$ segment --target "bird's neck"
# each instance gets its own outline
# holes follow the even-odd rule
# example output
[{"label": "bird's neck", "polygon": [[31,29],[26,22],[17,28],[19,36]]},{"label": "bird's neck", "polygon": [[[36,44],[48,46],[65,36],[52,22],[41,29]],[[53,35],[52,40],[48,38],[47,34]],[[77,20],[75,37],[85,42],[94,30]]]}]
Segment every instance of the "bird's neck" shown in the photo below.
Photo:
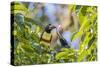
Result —
[{"label": "bird's neck", "polygon": [[51,33],[51,31],[46,31],[47,33]]}]

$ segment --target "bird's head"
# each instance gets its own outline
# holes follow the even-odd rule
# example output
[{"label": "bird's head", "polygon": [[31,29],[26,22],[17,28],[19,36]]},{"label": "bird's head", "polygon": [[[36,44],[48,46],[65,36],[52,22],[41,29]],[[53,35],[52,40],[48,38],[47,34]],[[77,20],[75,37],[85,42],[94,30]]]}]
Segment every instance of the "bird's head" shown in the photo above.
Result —
[{"label": "bird's head", "polygon": [[45,31],[48,33],[50,33],[53,29],[57,28],[53,25],[49,24],[45,27]]}]

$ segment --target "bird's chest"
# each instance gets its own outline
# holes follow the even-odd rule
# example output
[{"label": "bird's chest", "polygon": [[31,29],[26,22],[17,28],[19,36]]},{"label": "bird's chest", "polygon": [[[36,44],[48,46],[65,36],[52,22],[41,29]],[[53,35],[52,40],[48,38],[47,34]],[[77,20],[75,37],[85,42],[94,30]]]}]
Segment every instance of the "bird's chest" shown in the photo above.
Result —
[{"label": "bird's chest", "polygon": [[49,33],[44,32],[43,37],[42,35],[42,39],[48,40],[49,41],[50,40],[52,35]]},{"label": "bird's chest", "polygon": [[42,36],[41,41],[40,43],[46,45],[46,46],[50,46],[51,41],[52,37],[53,36],[49,33],[44,32]]}]

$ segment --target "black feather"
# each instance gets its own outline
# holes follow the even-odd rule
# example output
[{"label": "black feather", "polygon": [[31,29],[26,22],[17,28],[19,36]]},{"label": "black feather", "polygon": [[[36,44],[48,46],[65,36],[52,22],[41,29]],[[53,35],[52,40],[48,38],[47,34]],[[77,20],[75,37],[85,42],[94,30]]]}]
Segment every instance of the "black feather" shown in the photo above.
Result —
[{"label": "black feather", "polygon": [[70,48],[70,46],[69,46],[67,41],[65,39],[59,38],[60,42],[62,47]]},{"label": "black feather", "polygon": [[66,39],[65,41],[65,39],[60,32],[57,31],[58,37],[59,35],[59,40],[61,44],[62,47],[70,48],[69,44],[68,43]]}]

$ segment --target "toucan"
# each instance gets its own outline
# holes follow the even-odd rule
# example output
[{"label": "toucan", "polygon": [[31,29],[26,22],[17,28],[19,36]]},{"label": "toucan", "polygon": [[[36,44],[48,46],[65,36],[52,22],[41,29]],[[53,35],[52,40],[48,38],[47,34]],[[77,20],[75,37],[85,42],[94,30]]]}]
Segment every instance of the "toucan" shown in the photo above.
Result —
[{"label": "toucan", "polygon": [[40,44],[41,44],[45,47],[49,47],[51,43],[52,37],[51,31],[56,28],[54,25],[50,24],[48,24],[44,29],[41,35],[40,40]]}]

